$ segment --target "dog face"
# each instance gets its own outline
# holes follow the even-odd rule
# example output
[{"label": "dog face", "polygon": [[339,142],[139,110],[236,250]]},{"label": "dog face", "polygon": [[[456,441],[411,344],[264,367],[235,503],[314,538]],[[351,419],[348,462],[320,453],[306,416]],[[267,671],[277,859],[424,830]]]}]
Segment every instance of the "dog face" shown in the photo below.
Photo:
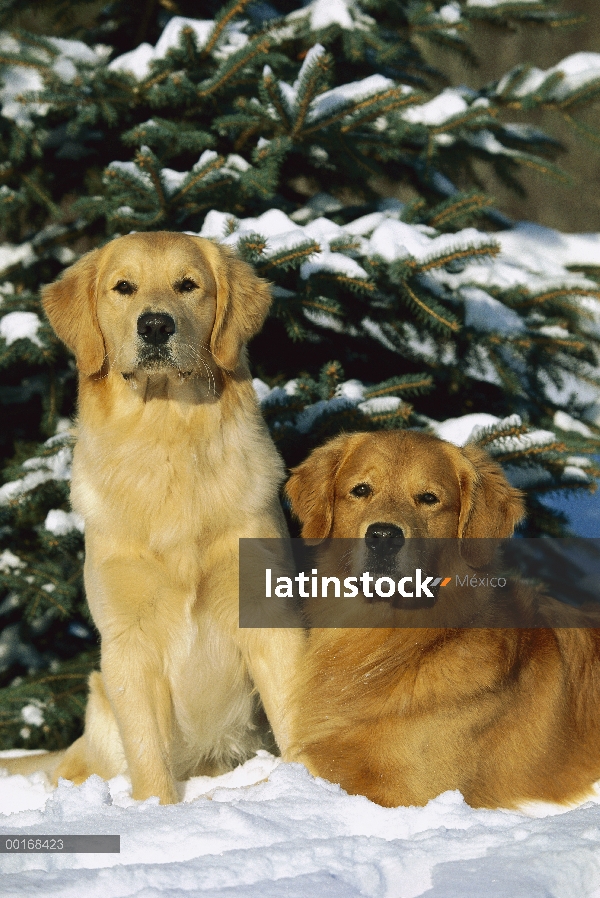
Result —
[{"label": "dog face", "polygon": [[353,576],[367,568],[376,574],[397,576],[404,568],[427,567],[435,563],[442,546],[434,540],[460,540],[460,556],[465,563],[476,568],[490,563],[495,552],[494,539],[509,537],[523,514],[522,495],[509,485],[500,467],[485,452],[474,446],[459,448],[430,435],[408,431],[344,435],[315,450],[303,464],[293,470],[286,489],[294,513],[302,523],[302,536],[311,540],[346,539],[362,541],[348,553],[344,547],[331,544],[328,552],[331,559],[344,557]]},{"label": "dog face", "polygon": [[116,371],[129,380],[158,373],[183,380],[197,374],[211,377],[212,366],[225,371],[234,371],[238,365],[243,344],[260,329],[270,304],[268,285],[256,276],[250,266],[238,259],[227,249],[204,239],[171,232],[126,235],[86,255],[64,273],[63,278],[44,289],[43,304],[50,321],[58,335],[76,355],[78,367],[83,376]]},{"label": "dog face", "polygon": [[523,505],[520,493],[509,485],[501,469],[486,453],[474,446],[460,448],[430,435],[408,431],[342,435],[315,450],[304,463],[294,469],[286,488],[294,513],[303,524],[302,536],[314,539],[336,538],[377,539],[376,530],[380,529],[392,538],[460,538],[509,537],[523,514]]},{"label": "dog face", "polygon": [[128,242],[126,253],[121,242],[110,243],[98,261],[97,286],[97,317],[109,363],[126,378],[132,378],[137,369],[175,371],[185,378],[195,372],[207,359],[210,336],[214,327],[217,304],[217,287],[211,268],[201,247],[193,240],[166,239],[150,265],[147,236],[135,235]]}]

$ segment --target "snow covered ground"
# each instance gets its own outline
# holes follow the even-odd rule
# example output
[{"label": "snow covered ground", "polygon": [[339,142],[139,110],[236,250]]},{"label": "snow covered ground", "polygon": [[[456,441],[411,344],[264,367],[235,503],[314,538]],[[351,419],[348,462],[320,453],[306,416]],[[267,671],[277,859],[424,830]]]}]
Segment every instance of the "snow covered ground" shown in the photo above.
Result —
[{"label": "snow covered ground", "polygon": [[[133,802],[123,776],[107,783],[94,776],[79,788],[65,782],[54,792],[48,790],[41,775],[0,778],[1,835],[121,834],[121,854],[0,854],[0,893],[6,898],[42,896],[61,898],[190,898],[195,895],[204,898],[355,898],[417,898],[593,898],[600,895],[600,806],[594,802],[562,813],[533,817],[513,812],[469,809],[458,792],[444,793],[423,808],[383,809],[362,797],[346,795],[339,787],[311,777],[302,766],[282,763],[264,751],[235,771],[217,778],[196,778],[185,784],[183,804],[163,808],[153,800]],[[548,814],[548,809],[538,808],[536,814]]]}]

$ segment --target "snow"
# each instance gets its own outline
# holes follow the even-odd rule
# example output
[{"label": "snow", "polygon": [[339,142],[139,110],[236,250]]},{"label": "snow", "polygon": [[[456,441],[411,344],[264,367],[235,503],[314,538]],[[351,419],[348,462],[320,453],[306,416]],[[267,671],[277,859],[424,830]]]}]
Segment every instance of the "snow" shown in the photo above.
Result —
[{"label": "snow", "polygon": [[[182,30],[191,29],[200,48],[206,47],[215,25],[214,20],[203,20],[178,16],[172,16],[154,47],[147,43],[143,43],[135,49],[113,59],[108,66],[109,70],[128,72],[141,81],[150,75],[152,62],[164,58],[170,50],[177,47]],[[248,42],[248,37],[243,32],[244,22],[231,22],[224,30],[223,41],[213,52],[213,56],[220,60],[230,55]]]},{"label": "snow", "polygon": [[44,525],[46,530],[57,536],[62,536],[74,530],[83,532],[84,528],[84,522],[82,517],[78,514],[74,512],[66,512],[60,509],[51,509],[47,514]]},{"label": "snow", "polygon": [[[489,440],[489,429],[509,431],[523,426],[520,415],[514,414],[502,419],[488,413],[472,413],[460,417],[439,421],[426,418],[428,430],[442,439],[459,446],[486,438],[486,450],[493,456],[510,454],[532,449],[542,449],[558,442],[554,432],[540,429],[527,431],[520,434],[498,435]],[[294,416],[293,426],[300,433],[308,433],[320,417],[355,408],[367,416],[391,415],[399,410],[404,401],[398,396],[377,396],[365,399],[366,387],[361,381],[353,379],[339,384],[332,399],[318,401],[307,406]],[[539,464],[533,464],[525,468],[515,465],[505,467],[507,477],[513,486],[523,488],[553,483],[552,474]],[[254,379],[253,386],[259,402],[266,406],[280,402],[296,392],[296,380],[289,381],[284,387],[271,388],[260,379]],[[590,466],[590,460],[585,456],[568,456],[562,477],[566,483],[590,484],[590,477],[585,469]],[[581,424],[564,413],[559,413],[558,422]],[[371,333],[377,339],[385,340],[384,334]]]},{"label": "snow", "polygon": [[258,378],[254,378],[252,383],[257,398],[260,403],[271,393],[271,389],[265,382]]},{"label": "snow", "polygon": [[288,39],[296,33],[295,24],[297,20],[304,20],[311,31],[318,31],[336,25],[344,30],[363,30],[373,23],[373,19],[359,10],[353,0],[313,0],[313,2],[304,2],[303,8],[294,10],[285,17],[285,23],[291,23],[283,27],[277,26],[270,32],[275,36],[280,36],[280,40]]},{"label": "snow", "polygon": [[[72,449],[68,446],[63,446],[53,455],[42,457],[32,457],[23,462],[22,468],[29,472],[19,479],[14,481],[9,481],[0,487],[0,506],[20,498],[41,484],[51,480],[66,481],[71,478]],[[61,434],[57,436],[61,441],[65,436]],[[45,445],[52,444],[53,437]]]},{"label": "snow", "polygon": [[591,267],[600,266],[600,234],[568,234],[530,222],[518,222],[512,230],[501,232],[495,235],[505,253],[519,257],[527,268],[535,270],[547,270],[550,262],[554,271],[564,272],[564,268],[571,266]]},{"label": "snow", "polygon": [[[152,188],[152,180],[149,174],[145,172],[135,163],[131,161],[112,161],[107,168],[108,171],[113,170],[118,172],[122,172],[138,181],[146,188]],[[142,147],[140,151],[141,153],[148,148]]]},{"label": "snow", "polygon": [[485,332],[496,332],[508,334],[522,333],[526,328],[524,321],[519,314],[491,296],[483,290],[477,287],[464,287],[460,288],[460,295],[464,298],[465,316],[465,325],[473,327],[477,330]]},{"label": "snow", "polygon": [[[583,275],[569,271],[566,267],[600,266],[600,234],[566,234],[527,222],[520,222],[513,229],[494,233],[493,238],[503,251],[493,259],[468,262],[460,272],[450,272],[441,268],[430,272],[431,277],[454,291],[464,285],[476,285],[485,290],[506,290],[516,287],[522,287],[534,293],[557,290],[563,287],[585,291],[597,291],[597,283]],[[594,317],[600,335],[600,305],[596,298],[583,296],[577,301],[593,317],[589,322],[582,321],[582,326],[594,327]]]},{"label": "snow", "polygon": [[386,335],[383,329],[379,323],[374,321],[368,317],[362,319],[361,324],[364,330],[372,337],[388,349],[392,351],[397,351],[397,347]]},{"label": "snow", "polygon": [[36,345],[41,347],[43,344],[37,333],[42,322],[37,314],[32,312],[16,311],[6,314],[0,321],[0,335],[5,341],[7,346],[12,345],[17,339],[27,339]]},{"label": "snow", "polygon": [[[223,178],[232,177],[237,179],[242,173],[250,168],[249,163],[237,154],[230,154],[216,166],[211,165],[220,158],[214,150],[205,150],[189,171],[179,171],[168,168],[161,168],[160,173],[161,182],[166,196],[170,197],[182,188],[191,176],[207,168],[203,178],[204,184]],[[147,190],[153,189],[152,177],[136,163],[131,161],[112,161],[107,168],[107,172],[121,172],[135,179]],[[134,215],[134,209],[126,205],[118,208],[117,213],[124,215]],[[142,154],[151,152],[145,145],[139,149]]]},{"label": "snow", "polygon": [[564,431],[577,433],[584,437],[592,437],[593,434],[590,428],[582,422],[575,419],[563,411],[558,410],[555,414],[553,420],[553,424],[560,429]]},{"label": "snow", "polygon": [[468,376],[480,381],[491,383],[504,388],[502,380],[490,357],[488,348],[479,344],[471,347],[470,358],[465,370]]},{"label": "snow", "polygon": [[398,221],[386,219],[373,231],[369,243],[369,247],[374,255],[379,255],[387,261],[391,262],[397,259],[417,254],[422,256],[429,244],[427,236],[414,226]]},{"label": "snow", "polygon": [[440,257],[487,247],[495,243],[495,234],[491,240],[489,235],[478,231],[474,228],[466,228],[454,234],[442,234],[436,237],[434,229],[421,225],[411,225],[390,218],[377,227],[372,234],[366,249],[369,255],[379,255],[389,262],[410,257],[424,265]]},{"label": "snow", "polygon": [[454,88],[447,88],[429,102],[418,105],[404,111],[402,117],[412,124],[420,124],[432,127],[441,125],[454,117],[465,113],[469,107],[460,89]]},{"label": "snow", "polygon": [[25,566],[24,562],[8,549],[4,549],[0,554],[0,572],[7,573],[17,570]]},{"label": "snow", "polygon": [[214,28],[214,20],[202,20],[175,16],[169,20],[163,31],[155,47],[155,58],[164,58],[169,50],[177,47],[182,29],[191,29],[200,47],[205,46]]},{"label": "snow", "polygon": [[226,168],[227,168],[233,171],[242,172],[248,171],[251,166],[245,159],[238,154],[229,154],[226,158]]},{"label": "snow", "polygon": [[328,400],[321,400],[313,404],[306,406],[296,417],[295,422],[295,427],[300,433],[305,434],[310,432],[316,421],[321,415],[339,412],[352,408],[356,403],[344,396],[340,395]]},{"label": "snow", "polygon": [[[359,81],[346,83],[321,94],[311,102],[306,122],[314,122],[331,115],[348,103],[362,100],[398,87],[394,81],[381,75],[375,74]],[[401,86],[403,93],[410,93],[411,89],[407,85]]]},{"label": "snow", "polygon": [[592,801],[572,810],[532,805],[529,813],[470,809],[457,791],[444,793],[422,808],[382,808],[359,796],[348,796],[337,786],[312,777],[299,765],[283,763],[262,751],[242,767],[214,779],[202,776],[185,783],[183,803],[163,808],[153,800],[133,802],[125,776],[106,783],[94,776],[78,788],[63,780],[55,792],[49,790],[42,774],[0,778],[0,809],[4,814],[3,835],[21,837],[43,834],[120,834],[121,854],[3,854],[2,894],[7,898],[32,894],[61,898],[146,898],[200,896],[208,898],[304,898],[312,893],[319,898],[419,898],[475,898],[484,893],[492,898],[531,898],[554,895],[563,898],[594,898],[600,890],[600,808]]},{"label": "snow", "polygon": [[539,0],[467,0],[466,6],[469,7],[488,8],[492,8],[497,6],[501,7],[511,5],[523,4],[524,5],[529,4],[539,6]]},{"label": "snow", "polygon": [[17,100],[18,96],[31,92],[37,92],[43,89],[44,83],[41,75],[37,69],[12,66],[3,68],[2,77],[2,86],[0,90],[0,102],[2,106],[2,116],[13,120],[22,127],[28,127],[31,122],[29,111],[36,111],[42,112],[45,107],[33,104],[27,104],[28,108],[22,103]]},{"label": "snow", "polygon": [[494,241],[488,235],[469,227],[454,234],[438,234],[434,229],[423,225],[413,225],[397,220],[402,207],[365,215],[343,227],[321,216],[305,226],[295,222],[279,209],[271,209],[256,218],[237,219],[230,214],[212,210],[206,216],[199,236],[216,239],[235,248],[242,237],[252,234],[261,235],[267,243],[263,252],[266,257],[285,250],[292,250],[304,244],[316,242],[319,247],[302,266],[302,276],[306,277],[323,268],[344,273],[352,277],[367,277],[366,273],[359,263],[343,253],[332,252],[328,244],[346,236],[363,256],[381,255],[388,263],[400,259],[411,259],[424,264],[444,256],[489,247]]},{"label": "snow", "polygon": [[345,236],[345,229],[324,217],[318,217],[304,227],[304,233],[311,238],[320,243],[326,243]]},{"label": "snow", "polygon": [[582,417],[590,423],[600,427],[600,399],[598,393],[598,387],[582,378],[575,375],[568,371],[561,371],[561,383],[558,385],[551,380],[543,370],[539,375],[546,395],[555,405],[567,405],[574,403],[583,408]]},{"label": "snow", "polygon": [[561,476],[563,480],[568,481],[577,480],[583,483],[588,483],[589,479],[585,472],[579,466],[571,465],[566,465]]},{"label": "snow", "polygon": [[352,259],[340,253],[333,253],[324,251],[319,253],[316,260],[304,262],[300,268],[300,275],[303,279],[307,279],[313,274],[320,272],[328,272],[337,275],[341,275],[350,278],[368,278],[367,272],[356,262]]},{"label": "snow", "polygon": [[375,415],[394,412],[403,404],[400,398],[392,396],[384,396],[382,397],[376,397],[368,399],[363,402],[359,403],[358,408],[364,413],[370,415]]},{"label": "snow", "polygon": [[33,726],[41,726],[44,722],[44,717],[41,709],[38,705],[32,704],[28,704],[21,709],[21,716],[24,722]]},{"label": "snow", "polygon": [[70,60],[95,65],[101,60],[103,54],[98,52],[98,47],[94,50],[82,41],[76,40],[53,37],[47,37],[46,40],[58,51],[60,55]]},{"label": "snow", "polygon": [[[573,92],[600,79],[600,54],[592,52],[578,52],[564,59],[554,66],[546,70],[541,70],[536,67],[531,67],[523,79],[509,90],[509,96],[521,98],[533,94],[553,75],[559,74],[563,77],[547,94],[548,99],[560,102],[566,99]],[[496,90],[498,94],[504,93],[508,86],[514,70],[505,75],[499,82]],[[484,5],[480,0],[479,5]]]},{"label": "snow", "polygon": [[[522,423],[520,416],[515,414],[503,419],[487,413],[474,413],[440,422],[429,419],[428,423],[430,428],[437,436],[461,447],[469,442],[476,442],[487,435],[489,427],[507,429],[521,427]],[[556,435],[551,431],[538,429],[517,435],[501,436],[486,442],[485,449],[492,456],[514,453],[529,449],[542,449],[549,446],[557,441]],[[512,486],[522,489],[529,489],[546,485],[550,486],[554,482],[551,473],[539,464],[531,464],[526,467],[514,465],[504,465],[504,471]],[[590,485],[590,478],[584,469],[590,466],[590,459],[583,456],[569,456],[560,478],[567,484]],[[585,535],[598,536],[593,532]]]},{"label": "snow", "polygon": [[64,81],[68,83],[72,82],[78,74],[78,70],[74,62],[85,63],[89,65],[96,65],[100,62],[102,57],[86,44],[80,41],[51,37],[47,40],[60,53],[52,65],[53,71]]},{"label": "snow", "polygon": [[371,233],[390,216],[384,212],[378,211],[360,217],[344,226],[344,231],[349,234],[354,235],[366,235]]},{"label": "snow", "polygon": [[431,184],[440,193],[448,197],[452,196],[459,191],[453,182],[439,171],[433,171],[431,178]]},{"label": "snow", "polygon": [[[173,195],[176,191],[180,189],[188,176],[188,172],[181,172],[167,168],[163,168],[161,171],[161,180],[167,196]],[[131,213],[133,213],[134,209],[130,209]]]},{"label": "snow", "polygon": [[433,430],[438,437],[459,446],[465,445],[471,438],[474,431],[478,428],[484,428],[489,426],[493,426],[499,423],[500,419],[493,415],[486,413],[474,413],[455,418],[451,418],[441,422],[430,422]]},{"label": "snow", "polygon": [[[500,453],[515,453],[535,447],[540,447],[549,446],[557,442],[555,434],[551,431],[538,429],[527,431],[526,433],[514,436],[501,436],[486,446],[487,451],[492,455]],[[477,439],[476,431],[473,435],[473,439]],[[516,415],[510,417],[519,418]]]},{"label": "snow", "polygon": [[336,390],[336,395],[344,396],[346,397],[360,402],[364,399],[365,389],[364,385],[358,379],[352,379],[339,385]]},{"label": "snow", "polygon": [[348,3],[343,0],[315,0],[310,5],[310,27],[314,31],[328,27],[333,24],[337,24],[343,29],[350,30],[354,27],[354,23],[348,9]]},{"label": "snow", "polygon": [[199,236],[219,239],[222,243],[236,247],[240,238],[252,234],[258,234],[267,240],[263,254],[268,257],[286,249],[290,250],[313,240],[305,229],[295,223],[284,213],[277,209],[271,209],[257,217],[240,220],[229,214],[213,210],[207,214]]},{"label": "snow", "polygon": [[4,272],[8,268],[20,263],[27,267],[35,261],[35,255],[31,243],[26,242],[19,245],[4,244],[0,246],[0,272]]},{"label": "snow", "polygon": [[462,13],[458,3],[452,2],[440,8],[438,15],[442,21],[450,25],[456,24],[460,21]]},{"label": "snow", "polygon": [[112,60],[108,65],[108,69],[112,71],[119,71],[128,72],[133,75],[139,80],[145,79],[150,73],[150,65],[154,58],[154,48],[148,43],[144,42],[134,49]]},{"label": "snow", "polygon": [[[48,108],[46,104],[19,101],[19,95],[42,92],[45,85],[43,72],[53,73],[66,83],[72,82],[78,74],[76,63],[81,66],[96,66],[102,63],[105,57],[105,48],[99,47],[93,49],[81,41],[50,37],[44,38],[57,52],[56,56],[37,43],[24,42],[28,55],[33,56],[38,64],[4,65],[2,72],[2,87],[0,87],[0,103],[2,107],[2,115],[13,120],[22,127],[31,127],[31,113],[44,114]],[[18,54],[22,51],[21,44],[4,32],[0,37],[0,49],[7,53]]]},{"label": "snow", "polygon": [[[398,85],[392,80],[376,73],[359,81],[346,83],[321,93],[310,102],[306,118],[306,123],[313,123],[334,115],[349,105],[392,89],[399,89],[404,93],[410,93],[412,89],[405,85]],[[327,52],[321,44],[315,44],[308,52],[293,85],[280,80],[278,84],[290,115],[294,119],[299,112],[298,103],[298,96],[305,81],[310,75],[319,58]],[[263,78],[271,77],[273,73],[269,65],[265,65],[263,72]]]},{"label": "snow", "polygon": [[495,136],[492,132],[486,129],[482,129],[476,132],[468,134],[465,138],[472,146],[485,151],[493,155],[505,155],[521,158],[523,154],[516,150],[504,146]]}]

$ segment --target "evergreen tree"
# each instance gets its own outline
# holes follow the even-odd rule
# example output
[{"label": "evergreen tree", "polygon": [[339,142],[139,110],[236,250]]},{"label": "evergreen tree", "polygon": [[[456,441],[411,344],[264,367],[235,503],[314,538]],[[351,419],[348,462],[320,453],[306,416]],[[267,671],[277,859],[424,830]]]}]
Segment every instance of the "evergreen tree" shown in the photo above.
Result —
[{"label": "evergreen tree", "polygon": [[[524,225],[513,230],[478,181],[476,161],[517,188],[522,165],[561,179],[554,141],[533,127],[508,122],[510,111],[551,107],[577,125],[577,112],[600,95],[600,54],[575,54],[545,72],[524,64],[480,90],[449,87],[418,49],[424,41],[472,58],[468,30],[477,18],[507,28],[517,21],[548,28],[574,22],[547,0],[317,0],[304,6],[292,1],[111,3],[40,3],[41,25],[24,1],[0,1],[0,230],[0,355],[4,484],[0,489],[0,738],[2,746],[64,746],[77,734],[85,702],[85,675],[97,661],[97,640],[82,593],[83,528],[68,503],[76,375],[73,361],[43,318],[38,290],[82,253],[130,230],[183,229],[230,244],[274,285],[271,318],[251,346],[255,386],[274,439],[289,466],[339,430],[416,427],[451,437],[468,433],[505,465],[509,478],[527,491],[530,535],[565,533],[565,520],[543,506],[542,495],[557,489],[590,489],[596,472],[590,460],[599,432],[597,355],[600,330],[600,243]],[[411,188],[416,199],[405,204],[378,195],[378,175]]]}]

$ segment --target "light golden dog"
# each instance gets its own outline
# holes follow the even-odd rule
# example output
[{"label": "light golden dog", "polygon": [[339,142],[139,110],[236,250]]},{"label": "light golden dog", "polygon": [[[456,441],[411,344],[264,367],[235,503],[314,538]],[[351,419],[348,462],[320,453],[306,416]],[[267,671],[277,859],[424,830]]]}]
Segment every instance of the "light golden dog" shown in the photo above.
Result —
[{"label": "light golden dog", "polygon": [[[362,599],[362,620],[384,621],[384,627],[335,629],[343,615],[330,600],[309,598],[306,611],[313,625],[306,659],[297,673],[292,755],[315,773],[386,806],[421,805],[445,790],[459,789],[471,806],[519,807],[535,800],[573,804],[589,796],[600,774],[600,630],[574,626],[572,614],[564,626],[519,629],[487,624],[491,590],[473,590],[482,611],[469,606],[465,620],[478,628],[424,622],[439,621],[462,594],[449,584],[430,613],[409,603],[406,609],[383,602],[367,605]],[[433,538],[458,546],[453,563],[472,574],[488,565],[489,537],[509,537],[524,511],[520,494],[508,484],[500,467],[476,446],[458,448],[429,435],[412,432],[342,435],[317,450],[293,472],[286,489],[304,536],[313,540],[333,539],[321,547],[339,564],[335,537],[371,542],[372,565],[386,557],[376,546],[396,541],[386,556],[397,555],[397,564],[413,544]],[[503,594],[499,621],[506,601],[516,604],[533,626],[548,619],[551,601],[532,586],[518,581]]]},{"label": "light golden dog", "polygon": [[248,370],[245,343],[260,329],[271,301],[267,284],[227,249],[206,240],[177,233],[161,232],[124,236],[84,256],[43,292],[43,305],[56,333],[76,355],[79,372],[79,409],[72,484],[72,506],[85,520],[85,589],[90,609],[101,637],[101,673],[92,674],[84,735],[65,752],[54,774],[80,783],[94,772],[107,779],[127,770],[131,777],[134,799],[158,796],[162,804],[178,801],[176,782],[195,774],[220,772],[248,758],[261,743],[255,720],[259,695],[281,752],[285,753],[289,740],[285,719],[291,676],[305,644],[296,620],[282,616],[282,629],[238,629],[238,538],[243,537],[279,537],[287,534],[277,495],[284,468],[261,419]]}]

